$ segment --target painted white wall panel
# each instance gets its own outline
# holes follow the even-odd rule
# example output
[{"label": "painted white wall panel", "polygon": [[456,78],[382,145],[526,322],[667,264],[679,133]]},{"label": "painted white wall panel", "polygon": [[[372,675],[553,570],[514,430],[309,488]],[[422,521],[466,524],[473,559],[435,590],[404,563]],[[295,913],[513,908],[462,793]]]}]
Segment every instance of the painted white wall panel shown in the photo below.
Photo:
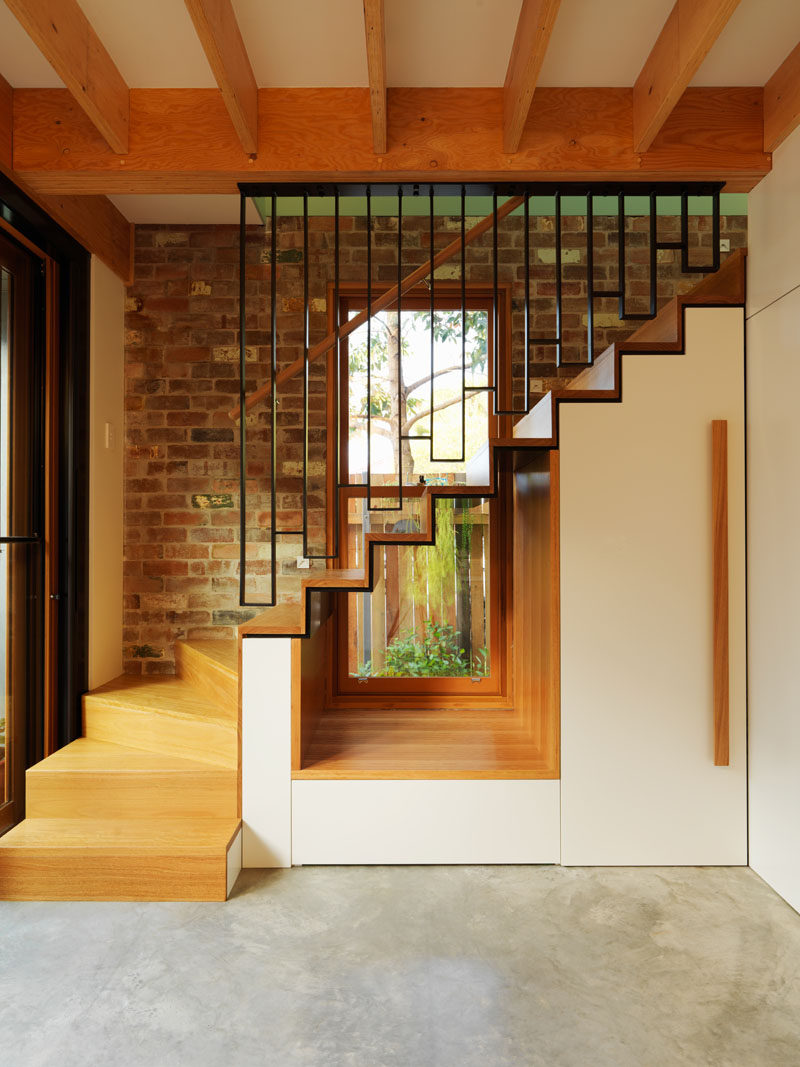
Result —
[{"label": "painted white wall panel", "polygon": [[242,668],[242,863],[244,867],[291,867],[291,780],[290,776],[291,744],[291,640],[287,638],[245,638],[243,642]]},{"label": "painted white wall panel", "polygon": [[[773,171],[751,194],[749,277],[752,313],[748,323],[748,542],[750,814],[750,865],[798,911],[800,907],[800,682],[797,651],[800,646],[800,504],[800,421],[796,412],[800,388],[800,211],[800,133],[798,129],[773,156]],[[767,297],[775,302],[764,308]]]},{"label": "painted white wall panel", "polygon": [[298,864],[402,864],[557,863],[559,859],[559,785],[558,781],[432,780],[371,780],[367,781],[299,780],[293,782],[293,863]]},{"label": "painted white wall panel", "polygon": [[124,314],[125,286],[111,270],[93,255],[91,262],[90,299],[90,335],[89,582],[89,648],[88,681],[91,690],[122,674],[123,668],[123,465],[124,443]]},{"label": "painted white wall panel", "polygon": [[[562,778],[562,862],[571,865],[746,864],[744,517],[743,312],[737,308],[687,310],[685,354],[623,356],[623,403],[564,405],[561,410]],[[713,766],[711,463],[711,419],[728,419],[731,642],[731,766]]]},{"label": "painted white wall panel", "polygon": [[797,129],[773,155],[773,168],[748,197],[748,317],[800,284],[800,159],[800,129]]}]

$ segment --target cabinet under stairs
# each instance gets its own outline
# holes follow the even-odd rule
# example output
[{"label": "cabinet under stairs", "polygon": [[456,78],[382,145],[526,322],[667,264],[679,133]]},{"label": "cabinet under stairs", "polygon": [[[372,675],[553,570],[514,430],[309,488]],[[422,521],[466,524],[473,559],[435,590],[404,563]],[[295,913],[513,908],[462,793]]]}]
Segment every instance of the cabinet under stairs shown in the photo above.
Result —
[{"label": "cabinet under stairs", "polygon": [[26,819],[0,839],[0,899],[161,900],[225,900],[241,865],[239,798],[238,650],[236,641],[180,642],[177,647],[178,677],[148,678],[123,675],[83,697],[83,736],[28,770],[26,778]]}]

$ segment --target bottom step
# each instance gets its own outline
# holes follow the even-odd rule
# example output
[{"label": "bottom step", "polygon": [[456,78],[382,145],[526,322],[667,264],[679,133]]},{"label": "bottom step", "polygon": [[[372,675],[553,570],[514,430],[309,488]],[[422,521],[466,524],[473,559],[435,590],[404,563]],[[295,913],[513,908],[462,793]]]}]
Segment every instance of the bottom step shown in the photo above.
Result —
[{"label": "bottom step", "polygon": [[25,820],[0,838],[0,900],[225,901],[241,865],[240,821],[236,820],[125,820],[34,818]]}]

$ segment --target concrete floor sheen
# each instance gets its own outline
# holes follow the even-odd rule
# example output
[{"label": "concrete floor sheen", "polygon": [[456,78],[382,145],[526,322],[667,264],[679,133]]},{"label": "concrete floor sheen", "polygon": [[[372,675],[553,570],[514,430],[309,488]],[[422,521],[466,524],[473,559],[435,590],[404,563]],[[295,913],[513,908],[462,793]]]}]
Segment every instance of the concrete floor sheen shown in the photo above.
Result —
[{"label": "concrete floor sheen", "polygon": [[734,1067],[800,1065],[800,918],[747,868],[665,869],[522,867],[308,868],[280,871],[245,871],[228,904],[0,903],[0,1060],[5,1067],[263,1067],[496,1067],[660,1067],[671,1064]]}]

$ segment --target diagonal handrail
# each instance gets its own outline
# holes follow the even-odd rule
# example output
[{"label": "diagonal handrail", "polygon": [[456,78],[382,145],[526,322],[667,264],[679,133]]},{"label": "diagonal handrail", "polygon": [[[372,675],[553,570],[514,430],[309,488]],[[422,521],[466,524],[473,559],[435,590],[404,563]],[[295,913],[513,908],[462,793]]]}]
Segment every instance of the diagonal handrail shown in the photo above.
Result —
[{"label": "diagonal handrail", "polygon": [[[345,338],[365,323],[370,314],[374,315],[388,307],[404,294],[436,269],[461,251],[463,238],[459,236],[433,257],[432,262],[426,262],[409,274],[400,282],[373,300],[370,309],[364,309],[339,327],[339,331],[333,331],[308,351],[307,361],[311,363],[329,351],[340,340]],[[524,203],[524,197],[518,196],[510,199],[464,234],[463,246],[471,243]],[[279,387],[302,372],[306,364],[304,358],[299,358],[277,375],[276,383]],[[266,382],[247,397],[244,405],[246,411],[270,394],[270,383]],[[227,413],[235,421],[240,418],[241,404]]]}]

